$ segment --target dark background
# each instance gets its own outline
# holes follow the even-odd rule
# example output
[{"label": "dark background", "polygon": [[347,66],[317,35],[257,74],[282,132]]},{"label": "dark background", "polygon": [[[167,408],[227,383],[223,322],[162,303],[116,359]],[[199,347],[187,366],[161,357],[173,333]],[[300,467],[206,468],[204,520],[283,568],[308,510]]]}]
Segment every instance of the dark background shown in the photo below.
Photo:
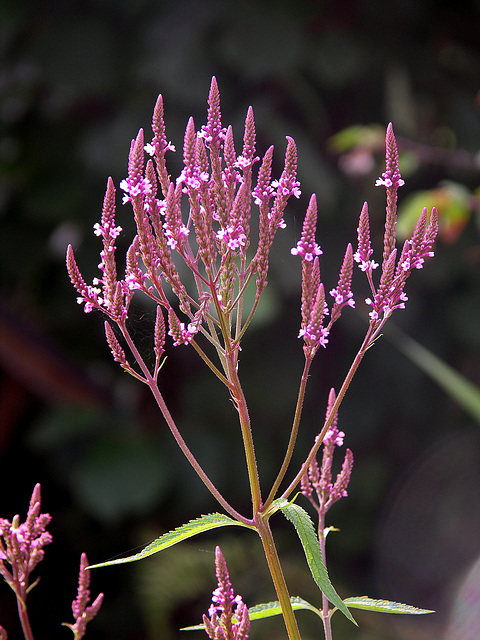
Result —
[{"label": "dark background", "polygon": [[[216,510],[216,505],[179,454],[146,388],[119,371],[106,348],[100,315],[85,315],[77,304],[64,267],[65,246],[71,241],[87,281],[96,275],[100,245],[91,228],[99,218],[107,175],[117,183],[126,175],[128,148],[140,125],[148,131],[157,93],[164,95],[168,139],[180,150],[188,115],[203,125],[211,75],[219,80],[224,124],[233,124],[239,152],[246,108],[254,106],[259,153],[275,143],[278,176],[288,134],[298,145],[302,197],[288,206],[287,225],[274,248],[267,302],[244,342],[241,363],[265,491],[277,472],[287,440],[302,363],[299,324],[299,264],[288,252],[298,239],[309,194],[316,191],[319,202],[318,240],[323,249],[322,274],[327,290],[334,286],[346,243],[355,242],[358,217],[364,199],[369,201],[377,253],[384,210],[383,191],[372,186],[383,169],[382,148],[370,147],[357,172],[346,173],[330,138],[347,126],[394,123],[401,150],[414,143],[400,198],[453,181],[468,205],[450,232],[444,227],[434,260],[408,282],[408,309],[393,316],[402,329],[478,385],[480,377],[480,247],[478,227],[480,112],[480,3],[401,0],[233,2],[124,0],[3,2],[0,9],[0,511],[2,517],[24,516],[34,484],[41,481],[44,509],[52,514],[53,541],[39,570],[42,579],[29,598],[36,640],[69,637],[59,622],[69,622],[80,553],[85,550],[93,563],[123,554],[198,515]],[[440,612],[421,618],[358,614],[360,629],[334,617],[335,639],[470,640],[480,637],[480,450],[478,423],[384,337],[370,350],[340,412],[340,426],[356,459],[348,497],[332,509],[329,522],[342,530],[329,537],[329,571],[341,596],[362,595],[399,600]],[[248,605],[275,599],[259,545],[249,532],[224,529],[219,534],[201,536],[141,563],[94,571],[92,591],[106,591],[105,604],[86,637],[131,640],[187,637],[178,627],[199,622],[215,586],[212,550],[220,540],[235,586]],[[182,433],[223,492],[240,511],[249,512],[242,450],[230,402],[190,348],[169,348],[161,384]],[[360,302],[358,312],[345,313],[312,370],[297,458],[298,464],[322,424],[329,387],[339,387],[366,328]],[[291,591],[318,605],[319,598],[292,530],[277,516],[274,524]],[[0,586],[0,620],[13,640],[20,638],[12,592]],[[154,311],[139,302],[135,315],[136,340],[148,347]],[[256,623],[251,637],[285,637],[280,619]],[[321,636],[315,616],[303,611],[298,616],[305,639]],[[125,249],[133,232],[128,209],[117,208]],[[357,302],[367,294],[359,271],[355,277]],[[178,175],[180,159],[173,159],[171,172]]]}]

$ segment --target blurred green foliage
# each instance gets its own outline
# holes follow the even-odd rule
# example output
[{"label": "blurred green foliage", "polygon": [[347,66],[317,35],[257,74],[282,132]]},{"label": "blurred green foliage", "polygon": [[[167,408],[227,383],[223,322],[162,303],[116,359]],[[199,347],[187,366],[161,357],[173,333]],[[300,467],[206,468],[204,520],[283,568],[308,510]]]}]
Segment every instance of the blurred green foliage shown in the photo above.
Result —
[{"label": "blurred green foliage", "polygon": [[[404,330],[477,385],[480,379],[480,247],[478,228],[480,121],[480,9],[477,2],[394,0],[387,5],[379,0],[252,0],[244,2],[189,0],[39,0],[0,4],[0,474],[0,513],[6,517],[25,511],[35,482],[42,482],[45,509],[54,514],[54,542],[41,569],[42,581],[31,597],[37,640],[57,634],[54,623],[68,620],[81,550],[95,563],[127,551],[169,529],[216,507],[176,450],[147,391],[114,366],[104,340],[101,318],[82,314],[64,269],[64,249],[70,241],[87,280],[96,274],[100,244],[91,231],[100,214],[107,175],[117,183],[125,176],[130,140],[141,126],[148,130],[156,95],[164,94],[168,138],[180,149],[188,115],[203,124],[210,77],[218,76],[224,120],[240,133],[248,104],[254,107],[260,152],[273,143],[280,164],[288,134],[297,140],[303,197],[288,208],[287,228],[273,252],[269,296],[263,315],[244,344],[241,366],[250,405],[265,488],[276,474],[286,443],[303,359],[299,341],[299,268],[288,252],[298,239],[309,194],[316,191],[320,210],[318,240],[323,249],[322,274],[328,289],[334,286],[346,242],[354,240],[362,201],[369,200],[373,241],[379,249],[385,194],[372,186],[383,169],[382,130],[392,120],[403,153],[406,184],[400,192],[401,230],[422,207],[442,203],[444,230],[435,259],[408,284],[409,307],[395,318]],[[439,638],[448,619],[449,591],[478,554],[479,492],[468,483],[438,489],[437,466],[426,465],[433,450],[468,441],[462,451],[477,452],[479,430],[472,419],[384,338],[369,353],[340,413],[340,424],[356,457],[349,497],[333,511],[330,521],[342,530],[329,539],[330,574],[341,595],[368,594],[444,611],[430,621],[392,621],[359,615],[360,631],[338,621],[339,639]],[[157,559],[136,573],[122,567],[95,572],[92,591],[106,590],[105,609],[89,630],[89,638],[154,639],[153,621],[162,623],[161,638],[179,638],[178,627],[199,621],[215,585],[212,550],[221,537],[191,547]],[[188,443],[237,508],[249,512],[240,439],[229,398],[187,348],[170,349],[162,374],[163,391]],[[365,326],[361,312],[344,316],[312,373],[296,463],[308,449],[323,418],[328,390],[341,382]],[[242,537],[227,540],[224,551],[236,589],[250,605],[273,598],[258,548]],[[292,592],[315,602],[310,579],[293,533],[280,529],[278,536]],[[139,301],[133,321],[142,349],[148,351],[154,311]],[[0,608],[11,637],[16,639],[11,594],[0,588]],[[406,497],[401,488],[424,462],[430,473],[422,475],[422,502],[416,501],[415,484]],[[449,512],[466,525],[462,543],[443,527]],[[129,210],[118,205],[125,250],[132,230]],[[406,553],[411,531],[427,544],[422,557]],[[353,156],[344,132],[355,125],[362,133]],[[480,458],[458,454],[470,475],[474,480]],[[402,545],[391,523],[394,514],[403,514]],[[368,293],[357,273],[357,307]],[[446,559],[443,574],[431,569],[440,553]],[[268,638],[284,637],[281,625],[269,628]],[[48,600],[53,618],[46,620],[40,604]],[[170,170],[179,173],[180,152]],[[308,630],[307,612],[298,617]],[[315,626],[304,638],[319,636]]]}]

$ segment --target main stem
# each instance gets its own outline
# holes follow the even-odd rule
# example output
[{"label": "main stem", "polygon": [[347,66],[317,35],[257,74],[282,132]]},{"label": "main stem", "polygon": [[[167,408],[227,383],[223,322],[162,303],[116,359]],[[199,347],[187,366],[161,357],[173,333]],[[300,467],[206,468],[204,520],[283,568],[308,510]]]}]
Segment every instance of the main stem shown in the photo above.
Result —
[{"label": "main stem", "polygon": [[253,509],[253,521],[261,539],[270,572],[281,607],[283,616],[287,631],[290,640],[301,640],[299,631],[292,607],[288,590],[267,516],[261,513],[262,504],[259,478],[247,405],[238,375],[236,353],[236,346],[233,351],[227,352],[227,375],[232,386],[231,391],[239,416],[246,457]]},{"label": "main stem", "polygon": [[290,640],[301,640],[301,638],[297,623],[290,600],[289,594],[270,527],[267,519],[260,517],[256,518],[256,527],[262,542],[266,558],[270,572],[281,607],[284,620],[288,635]]},{"label": "main stem", "polygon": [[259,512],[262,505],[259,476],[258,471],[248,409],[245,396],[243,392],[238,374],[236,353],[237,353],[238,346],[226,353],[227,371],[227,376],[231,385],[229,389],[238,412],[245,453],[252,501],[253,513],[253,518]]}]

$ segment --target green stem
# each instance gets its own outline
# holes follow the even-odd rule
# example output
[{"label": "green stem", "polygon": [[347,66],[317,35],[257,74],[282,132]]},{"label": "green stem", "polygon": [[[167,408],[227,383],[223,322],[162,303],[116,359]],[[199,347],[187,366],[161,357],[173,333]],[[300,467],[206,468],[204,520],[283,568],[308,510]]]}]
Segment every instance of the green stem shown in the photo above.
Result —
[{"label": "green stem", "polygon": [[222,383],[228,388],[230,388],[230,384],[226,377],[219,370],[213,363],[201,348],[196,342],[193,338],[190,343],[195,350],[209,368]]},{"label": "green stem", "polygon": [[142,358],[128,332],[124,323],[119,323],[119,327],[130,349],[145,377],[146,384],[148,384],[174,438],[190,464],[207,488],[226,511],[235,519],[249,526],[252,526],[252,521],[244,517],[234,509],[222,495],[205,472],[187,445],[180,433],[168,409],[156,382]]},{"label": "green stem", "polygon": [[320,447],[327,432],[334,420],[336,414],[348,388],[366,352],[378,334],[378,330],[375,330],[374,327],[370,326],[362,344],[349,370],[323,427],[300,470],[288,487],[282,494],[282,498],[288,499],[297,486],[300,482],[303,475],[313,461]]},{"label": "green stem", "polygon": [[275,496],[288,468],[293,452],[298,432],[305,394],[309,370],[312,362],[312,358],[307,358],[305,363],[300,385],[293,424],[289,441],[283,463],[264,506],[264,510],[267,510],[275,498]]},{"label": "green stem", "polygon": [[300,634],[291,603],[289,593],[280,563],[273,537],[268,521],[265,517],[259,517],[256,523],[257,530],[261,539],[270,572],[281,608],[288,635],[290,640],[301,640]]},{"label": "green stem", "polygon": [[227,364],[227,373],[230,384],[229,389],[238,413],[244,446],[252,501],[253,512],[254,516],[259,512],[262,504],[261,499],[260,485],[250,421],[246,400],[239,379],[237,367],[237,355],[238,345],[231,351],[228,346],[226,358]]}]

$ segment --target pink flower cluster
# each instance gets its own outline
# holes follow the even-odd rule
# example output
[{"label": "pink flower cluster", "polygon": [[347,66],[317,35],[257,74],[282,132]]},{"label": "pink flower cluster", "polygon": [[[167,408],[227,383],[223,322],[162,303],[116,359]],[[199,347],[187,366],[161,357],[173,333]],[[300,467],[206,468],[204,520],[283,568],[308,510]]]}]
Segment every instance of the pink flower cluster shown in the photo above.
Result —
[{"label": "pink flower cluster", "polygon": [[[261,160],[256,153],[254,110],[248,108],[241,153],[236,152],[232,127],[222,126],[218,85],[213,77],[208,100],[207,123],[197,132],[193,118],[189,119],[185,132],[183,150],[183,168],[176,179],[172,179],[166,165],[166,153],[176,148],[166,139],[162,96],[157,99],[152,120],[153,139],[145,145],[143,129],[131,143],[127,177],[120,182],[124,203],[132,205],[137,231],[128,251],[124,278],[119,278],[116,257],[116,241],[123,229],[115,223],[115,190],[112,179],[108,180],[101,220],[93,229],[103,242],[100,265],[101,275],[90,285],[86,283],[76,263],[72,247],[67,249],[67,268],[72,282],[87,313],[97,308],[119,325],[123,334],[133,293],[141,290],[165,310],[170,325],[168,332],[175,346],[189,343],[204,330],[204,323],[228,308],[236,290],[243,291],[246,282],[253,280],[257,288],[256,303],[267,281],[270,249],[278,229],[285,226],[283,215],[289,197],[300,197],[300,186],[296,176],[297,160],[295,142],[288,137],[284,168],[279,179],[272,179],[273,146],[269,148]],[[250,230],[252,204],[257,205],[259,217],[257,246],[247,261],[247,251],[252,241]],[[182,281],[185,271],[179,260],[192,272],[197,292],[187,291]],[[168,287],[178,299],[179,310],[185,317],[180,319],[174,311]],[[255,181],[254,164],[261,161]],[[119,361],[120,353],[116,344],[114,357]],[[122,355],[122,366],[128,364]],[[234,283],[241,276],[242,284]],[[109,343],[114,344],[111,332]]]},{"label": "pink flower cluster", "polygon": [[373,252],[370,242],[369,219],[367,202],[363,205],[358,228],[358,249],[353,258],[359,263],[360,269],[366,273],[372,294],[364,301],[373,308],[369,313],[371,324],[378,331],[395,309],[403,309],[408,298],[404,291],[404,287],[412,270],[422,268],[426,258],[434,256],[433,247],[438,231],[438,212],[433,208],[429,220],[427,209],[423,209],[410,239],[405,240],[400,256],[397,262],[396,235],[395,230],[397,218],[397,189],[404,184],[399,171],[397,145],[391,122],[387,127],[386,140],[386,170],[376,184],[386,186],[387,199],[382,271],[378,288],[373,284],[372,271],[380,265],[370,259]]},{"label": "pink flower cluster", "polygon": [[[337,475],[335,482],[332,481],[332,466],[335,447],[341,447],[345,436],[344,432],[338,430],[337,422],[338,418],[336,414],[332,423],[323,440],[323,451],[321,468],[315,459],[306,471],[301,482],[301,491],[313,503],[323,522],[324,515],[332,505],[341,498],[347,496],[347,490],[353,466],[353,455],[350,449],[347,449],[341,471]],[[329,419],[336,397],[333,388],[330,392],[325,419]],[[316,499],[312,498],[314,489],[316,494]]]},{"label": "pink flower cluster", "polygon": [[52,536],[46,529],[51,520],[51,516],[47,513],[40,513],[41,505],[40,484],[36,484],[32,494],[26,519],[24,523],[20,523],[20,518],[17,514],[10,523],[7,519],[0,518],[0,573],[16,594],[20,601],[25,601],[29,584],[30,574],[44,557],[44,547],[52,542]]},{"label": "pink flower cluster", "polygon": [[298,255],[302,257],[302,302],[301,311],[302,321],[298,337],[304,339],[304,352],[308,358],[312,358],[320,346],[325,347],[328,342],[328,337],[333,323],[340,317],[343,307],[347,306],[354,307],[355,303],[351,289],[353,257],[351,245],[348,245],[340,271],[337,287],[331,290],[330,294],[334,300],[330,321],[325,327],[324,318],[330,313],[325,298],[325,291],[320,275],[319,257],[323,252],[315,240],[317,217],[317,207],[315,194],[310,200],[304,221],[301,238],[296,247],[291,249],[292,255]]},{"label": "pink flower cluster", "polygon": [[[21,622],[25,637],[33,637],[28,617],[26,601],[28,593],[36,583],[30,584],[30,575],[44,557],[44,547],[52,542],[52,536],[46,529],[52,518],[48,513],[40,513],[41,507],[41,487],[38,483],[33,490],[25,522],[21,523],[19,514],[15,516],[11,522],[4,518],[0,518],[0,574],[16,594]],[[90,576],[87,570],[88,561],[86,555],[82,553],[77,596],[71,605],[75,620],[73,625],[64,623],[74,631],[75,640],[81,640],[85,634],[86,624],[96,616],[101,606],[103,599],[103,594],[99,594],[91,606],[87,606],[90,598],[89,584]],[[0,626],[0,639],[6,639],[7,635],[4,629]]]},{"label": "pink flower cluster", "polygon": [[234,593],[225,559],[218,545],[215,551],[216,574],[219,586],[212,593],[212,603],[209,608],[208,616],[204,615],[203,620],[207,633],[212,640],[247,640],[250,626],[248,610],[241,597]]},{"label": "pink flower cluster", "polygon": [[72,603],[72,611],[75,622],[74,624],[63,623],[73,631],[75,640],[81,640],[85,634],[86,630],[86,626],[98,613],[103,602],[104,594],[100,593],[91,605],[88,605],[90,598],[90,573],[87,568],[88,566],[88,559],[85,553],[81,555],[77,597]]}]

